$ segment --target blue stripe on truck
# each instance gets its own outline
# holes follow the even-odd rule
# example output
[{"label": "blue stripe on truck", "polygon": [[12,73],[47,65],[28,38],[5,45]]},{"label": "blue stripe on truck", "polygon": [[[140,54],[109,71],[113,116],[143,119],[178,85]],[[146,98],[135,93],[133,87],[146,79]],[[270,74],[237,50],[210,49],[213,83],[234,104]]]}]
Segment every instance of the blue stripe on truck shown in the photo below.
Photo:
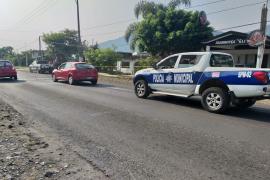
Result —
[{"label": "blue stripe on truck", "polygon": [[[254,71],[250,71],[244,70],[246,71],[227,71],[205,72],[194,72],[172,73],[157,73],[145,74],[141,74],[138,76],[143,76],[149,84],[196,84],[200,85],[204,83],[206,81],[212,79],[217,79],[222,80],[225,84],[230,85],[261,85],[261,82],[256,79],[252,75]],[[270,80],[269,83],[267,84],[270,84]]]}]

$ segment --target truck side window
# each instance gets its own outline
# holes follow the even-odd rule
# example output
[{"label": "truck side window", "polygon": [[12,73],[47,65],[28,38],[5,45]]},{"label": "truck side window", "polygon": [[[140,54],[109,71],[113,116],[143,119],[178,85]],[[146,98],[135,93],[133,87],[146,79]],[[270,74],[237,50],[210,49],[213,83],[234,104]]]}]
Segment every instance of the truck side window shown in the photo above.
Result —
[{"label": "truck side window", "polygon": [[158,69],[170,69],[174,68],[178,58],[178,56],[175,56],[171,57],[162,62],[163,63],[158,64]]},{"label": "truck side window", "polygon": [[210,62],[210,66],[213,67],[234,67],[234,62],[232,57],[227,55],[217,54],[213,54],[211,57]]},{"label": "truck side window", "polygon": [[179,63],[178,68],[186,68],[191,67],[199,63],[200,60],[202,56],[200,55],[182,55]]}]

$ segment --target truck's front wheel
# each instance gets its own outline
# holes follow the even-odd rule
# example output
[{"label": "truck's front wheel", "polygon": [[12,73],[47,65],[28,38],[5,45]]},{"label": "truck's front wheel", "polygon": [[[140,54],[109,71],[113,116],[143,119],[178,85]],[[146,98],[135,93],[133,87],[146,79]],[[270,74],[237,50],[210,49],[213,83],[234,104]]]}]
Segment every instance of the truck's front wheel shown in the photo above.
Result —
[{"label": "truck's front wheel", "polygon": [[216,87],[212,87],[214,88],[209,88],[205,90],[202,94],[202,99],[201,101],[202,105],[207,111],[215,113],[221,113],[225,112],[229,105],[230,99],[228,94],[224,89]]},{"label": "truck's front wheel", "polygon": [[146,98],[148,97],[150,93],[148,85],[146,81],[144,80],[138,80],[135,84],[135,93],[137,97],[142,98]]}]

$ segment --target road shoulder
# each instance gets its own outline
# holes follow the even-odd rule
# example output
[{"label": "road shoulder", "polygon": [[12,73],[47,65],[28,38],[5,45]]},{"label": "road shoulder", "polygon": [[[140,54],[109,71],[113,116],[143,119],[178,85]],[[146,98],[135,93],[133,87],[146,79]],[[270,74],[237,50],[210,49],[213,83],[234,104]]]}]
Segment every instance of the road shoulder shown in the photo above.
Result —
[{"label": "road shoulder", "polygon": [[[42,179],[46,178],[57,179],[107,179],[103,172],[97,169],[92,165],[77,155],[76,152],[70,150],[67,146],[63,145],[57,135],[46,133],[46,127],[41,127],[37,128],[37,124],[34,125],[29,123],[23,116],[10,106],[1,100],[0,101],[0,163],[0,179]],[[44,129],[45,131],[41,131],[38,129]]]}]

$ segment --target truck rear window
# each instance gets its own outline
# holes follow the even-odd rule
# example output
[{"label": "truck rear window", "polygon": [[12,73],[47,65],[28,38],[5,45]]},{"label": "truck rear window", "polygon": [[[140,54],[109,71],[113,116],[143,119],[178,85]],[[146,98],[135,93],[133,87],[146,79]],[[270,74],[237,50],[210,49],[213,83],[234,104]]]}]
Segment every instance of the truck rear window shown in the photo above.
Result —
[{"label": "truck rear window", "polygon": [[213,67],[234,67],[234,61],[232,57],[227,55],[217,54],[213,54],[211,57],[210,62],[210,66]]}]

